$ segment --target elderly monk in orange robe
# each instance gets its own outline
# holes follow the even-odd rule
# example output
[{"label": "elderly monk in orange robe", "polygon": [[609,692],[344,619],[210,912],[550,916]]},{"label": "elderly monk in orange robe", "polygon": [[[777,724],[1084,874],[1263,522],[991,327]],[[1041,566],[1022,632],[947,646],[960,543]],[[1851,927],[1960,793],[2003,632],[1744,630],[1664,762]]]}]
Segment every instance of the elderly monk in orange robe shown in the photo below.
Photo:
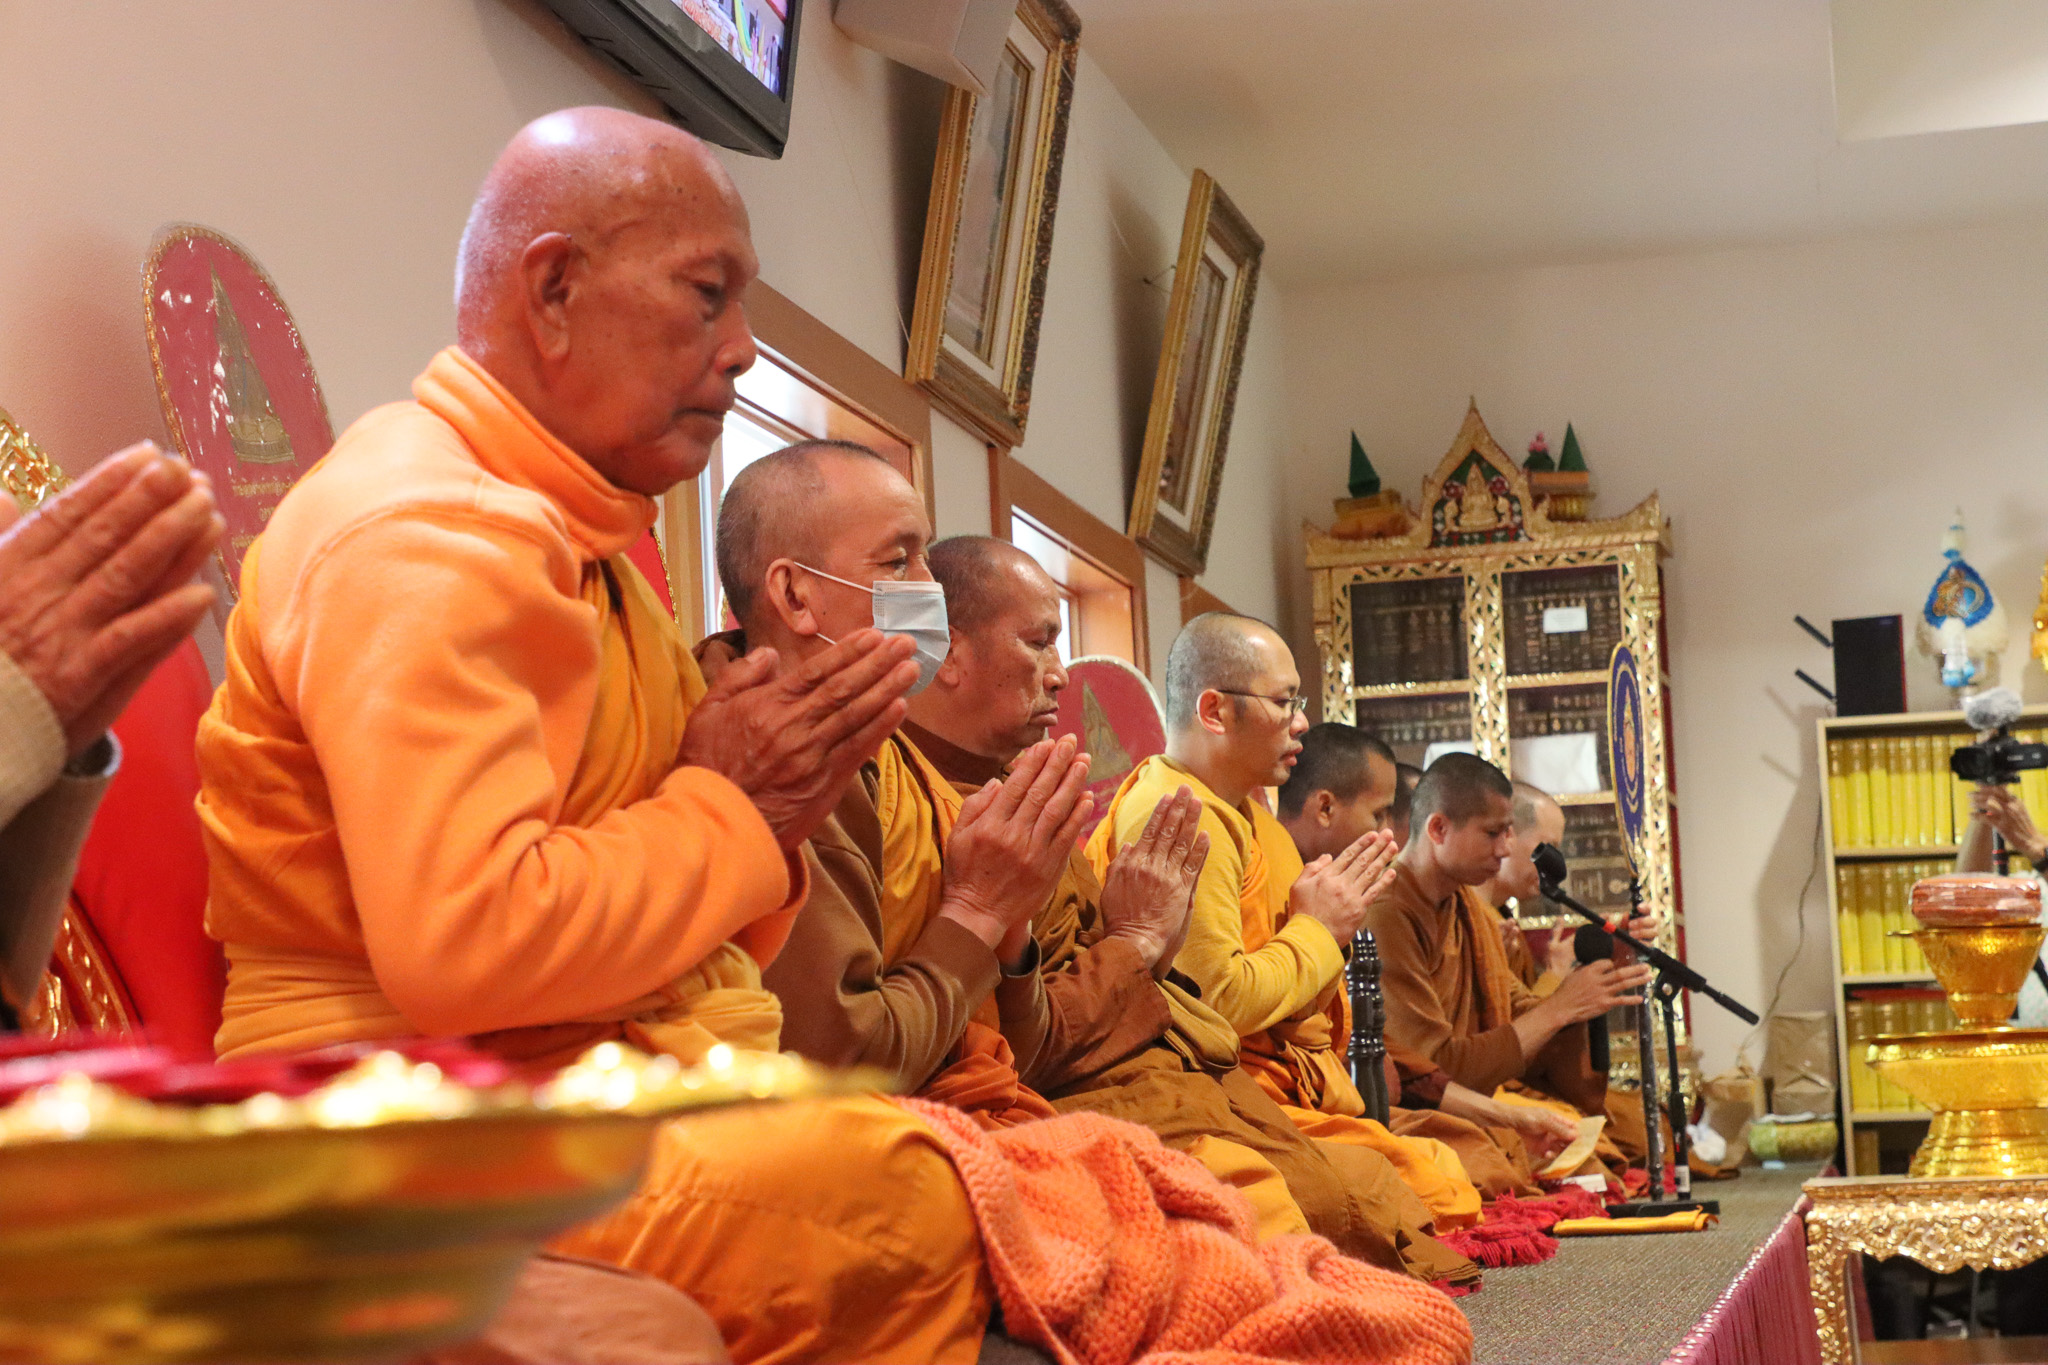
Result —
[{"label": "elderly monk in orange robe", "polygon": [[1185,626],[1169,652],[1166,674],[1167,753],[1147,759],[1123,782],[1088,846],[1098,868],[1139,832],[1158,803],[1185,784],[1200,798],[1212,847],[1195,892],[1188,933],[1174,963],[1240,1036],[1240,1064],[1308,1136],[1370,1148],[1388,1159],[1447,1227],[1477,1221],[1481,1199],[1456,1153],[1439,1141],[1397,1136],[1370,1118],[1348,1072],[1349,1004],[1343,981],[1344,956],[1374,889],[1384,881],[1395,851],[1390,834],[1371,832],[1305,869],[1288,833],[1252,794],[1285,779],[1307,725],[1298,706],[1299,677],[1284,641],[1264,623],[1227,613],[1204,613]]},{"label": "elderly monk in orange robe", "polygon": [[[1147,831],[1120,851],[1101,881],[1081,848],[1070,854],[1052,901],[1033,921],[1049,1015],[1043,1042],[1023,1078],[1062,1112],[1089,1110],[1140,1123],[1231,1180],[1231,1161],[1252,1152],[1281,1178],[1240,1186],[1259,1208],[1268,1233],[1305,1224],[1356,1255],[1382,1260],[1397,1245],[1433,1279],[1465,1274],[1416,1235],[1431,1222],[1428,1211],[1378,1152],[1308,1139],[1237,1064],[1237,1033],[1203,1002],[1194,983],[1170,969],[1186,928],[1192,885],[1208,846],[1192,789],[1184,786],[1157,807]],[[1002,776],[1050,727],[1069,677],[1060,659],[1061,614],[1057,587],[1034,560],[1008,543],[982,536],[959,536],[936,543],[928,555],[931,572],[946,590],[953,645],[930,687],[914,696],[904,734],[948,782],[965,795]],[[1172,856],[1155,859],[1149,850],[1163,829],[1171,829]]]},{"label": "elderly monk in orange robe", "polygon": [[[1388,1038],[1387,1049],[1393,1101],[1387,1126],[1398,1135],[1436,1138],[1455,1148],[1475,1184],[1488,1196],[1537,1193],[1533,1170],[1574,1138],[1577,1127],[1552,1110],[1502,1102],[1458,1084],[1427,1058]],[[1398,765],[1393,750],[1374,734],[1343,722],[1324,722],[1306,730],[1295,765],[1276,796],[1276,814],[1305,863],[1337,854],[1365,833],[1390,829],[1391,813],[1399,801]]]},{"label": "elderly monk in orange robe", "polygon": [[[1632,1004],[1649,975],[1647,967],[1602,961],[1573,971],[1549,996],[1538,999],[1511,970],[1494,910],[1474,889],[1499,874],[1514,845],[1513,787],[1496,767],[1470,754],[1442,756],[1425,774],[1414,795],[1412,837],[1396,865],[1394,882],[1372,906],[1366,921],[1380,944],[1389,1038],[1432,1060],[1458,1083],[1494,1097],[1517,1096],[1587,1115],[1608,1116],[1609,1159],[1639,1160],[1642,1130],[1638,1097],[1611,1091],[1589,1064],[1584,1023],[1617,1005]],[[1654,917],[1631,921],[1631,932],[1655,933]]]},{"label": "elderly monk in orange robe", "polygon": [[[231,963],[219,1050],[229,1057],[426,1032],[464,1034],[509,1057],[552,1062],[602,1039],[625,1039],[693,1061],[715,1044],[777,1049],[779,1012],[760,982],[808,888],[801,847],[904,713],[915,643],[859,628],[793,662],[766,651],[732,664],[708,690],[678,633],[624,553],[655,519],[654,496],[701,471],[753,350],[743,299],[756,268],[743,205],[710,151],[675,127],[613,110],[583,109],[543,117],[516,137],[487,177],[463,238],[457,289],[458,346],[435,357],[405,402],[363,416],[284,500],[249,555],[227,638],[227,677],[200,732],[201,811],[213,868],[208,923]],[[990,1312],[979,1237],[959,1179],[929,1126],[875,1097],[723,1113],[665,1127],[640,1190],[622,1210],[563,1247],[654,1270],[707,1308],[735,1359],[974,1359]]]}]

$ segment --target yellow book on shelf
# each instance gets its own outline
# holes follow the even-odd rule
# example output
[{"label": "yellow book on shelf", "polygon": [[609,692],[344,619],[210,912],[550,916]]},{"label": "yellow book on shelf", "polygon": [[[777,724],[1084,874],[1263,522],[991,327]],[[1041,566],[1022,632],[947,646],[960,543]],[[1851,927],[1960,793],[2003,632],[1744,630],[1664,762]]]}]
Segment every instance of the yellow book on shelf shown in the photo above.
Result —
[{"label": "yellow book on shelf", "polygon": [[[1898,1034],[1910,1031],[1904,1018],[1903,1002],[1896,1000],[1885,1000],[1875,1004],[1872,1026],[1872,1037]],[[1913,1102],[1907,1092],[1884,1076],[1883,1072],[1874,1070],[1876,1075],[1879,1108],[1888,1111],[1906,1110],[1913,1107]]]},{"label": "yellow book on shelf", "polygon": [[1850,823],[1849,847],[1866,847],[1872,844],[1872,794],[1869,740],[1862,738],[1842,740],[1846,762]]},{"label": "yellow book on shelf", "polygon": [[1915,737],[1916,763],[1916,779],[1921,796],[1920,816],[1921,844],[1934,845],[1944,842],[1940,834],[1940,815],[1948,802],[1945,787],[1940,781],[1935,736],[1928,734]]},{"label": "yellow book on shelf", "polygon": [[1907,762],[1907,745],[1904,737],[1894,734],[1883,740],[1884,764],[1888,774],[1888,833],[1877,842],[1886,847],[1903,846],[1908,840],[1907,796],[1910,790],[1910,775]]},{"label": "yellow book on shelf", "polygon": [[1918,846],[1926,842],[1922,834],[1922,823],[1925,800],[1923,788],[1924,775],[1921,763],[1918,736],[1901,736],[1896,738],[1896,751],[1898,758],[1898,771],[1903,787],[1898,843],[1908,846]]},{"label": "yellow book on shelf", "polygon": [[1879,736],[1864,741],[1868,748],[1871,801],[1871,836],[1869,842],[1872,846],[1891,846],[1895,841],[1892,836],[1891,808],[1892,804],[1892,784],[1890,766],[1890,746],[1888,738]]},{"label": "yellow book on shelf", "polygon": [[[2021,773],[2020,794],[2029,814],[2037,827],[2048,827],[2048,769],[2026,769]],[[2018,733],[2018,737],[2029,743],[2043,742],[2043,731],[2034,729]]]},{"label": "yellow book on shelf", "polygon": [[1851,842],[1848,784],[1848,765],[1845,741],[1838,738],[1829,740],[1825,747],[1826,774],[1830,816],[1830,838],[1835,848],[1848,847]]},{"label": "yellow book on shelf", "polygon": [[1835,868],[1835,899],[1836,919],[1842,975],[1849,976],[1862,972],[1861,961],[1860,927],[1854,913],[1854,902],[1852,893],[1854,864],[1841,864]]},{"label": "yellow book on shelf", "polygon": [[1886,971],[1893,973],[1905,973],[1909,968],[1908,951],[1909,942],[1898,934],[1911,924],[1910,907],[1910,889],[1913,881],[1911,864],[1888,864],[1886,870],[1883,918],[1885,934]]},{"label": "yellow book on shelf", "polygon": [[1845,1003],[1850,1099],[1852,1112],[1870,1112],[1879,1109],[1879,1096],[1876,1073],[1867,1060],[1867,1043],[1872,1031],[1872,1004],[1864,1000],[1852,999]]},{"label": "yellow book on shelf", "polygon": [[1859,961],[1863,972],[1869,975],[1887,971],[1881,893],[1881,864],[1857,864],[1853,881],[1860,947]]},{"label": "yellow book on shelf", "polygon": [[1853,1134],[1854,1143],[1851,1174],[1860,1176],[1880,1174],[1881,1168],[1880,1132],[1874,1127],[1863,1127],[1855,1130]]},{"label": "yellow book on shelf", "polygon": [[1953,818],[1953,800],[1948,763],[1949,741],[1946,736],[1930,735],[1923,738],[1927,752],[1930,809],[1933,819],[1931,843],[1949,846],[1957,841]]}]

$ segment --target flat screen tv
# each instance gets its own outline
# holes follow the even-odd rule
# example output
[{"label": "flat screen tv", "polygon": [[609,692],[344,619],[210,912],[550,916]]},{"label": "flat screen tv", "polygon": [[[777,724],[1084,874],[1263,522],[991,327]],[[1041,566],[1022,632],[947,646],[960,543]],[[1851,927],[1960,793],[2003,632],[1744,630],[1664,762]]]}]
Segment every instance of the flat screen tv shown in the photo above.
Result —
[{"label": "flat screen tv", "polygon": [[661,100],[681,124],[707,141],[764,157],[779,158],[787,142],[802,0],[543,0],[587,44]]}]

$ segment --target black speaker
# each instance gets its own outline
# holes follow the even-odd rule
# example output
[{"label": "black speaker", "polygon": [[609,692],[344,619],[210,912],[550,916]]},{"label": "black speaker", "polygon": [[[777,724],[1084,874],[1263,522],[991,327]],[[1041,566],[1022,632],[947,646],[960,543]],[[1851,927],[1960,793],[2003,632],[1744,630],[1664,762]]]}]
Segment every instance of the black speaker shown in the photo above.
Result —
[{"label": "black speaker", "polygon": [[1906,710],[1906,688],[1902,616],[1888,615],[1832,621],[1834,672],[1837,714],[1843,716],[1899,713]]}]

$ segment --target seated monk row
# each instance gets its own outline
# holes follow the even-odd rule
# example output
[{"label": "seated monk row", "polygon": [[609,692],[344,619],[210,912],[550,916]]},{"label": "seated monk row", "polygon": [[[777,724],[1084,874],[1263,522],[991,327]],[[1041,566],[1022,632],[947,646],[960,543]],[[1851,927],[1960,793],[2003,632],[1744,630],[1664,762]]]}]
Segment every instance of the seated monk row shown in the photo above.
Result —
[{"label": "seated monk row", "polygon": [[[899,1033],[897,1071],[968,1063],[1004,1109],[1042,1105],[1005,1058],[1004,1003],[970,1042],[966,1024],[999,992],[1015,1021],[1049,1020],[1029,928],[1065,867],[1085,814],[1085,765],[1069,748],[1046,746],[956,804],[947,785],[892,739],[937,662],[921,511],[906,487],[870,480],[861,515],[848,515],[854,456],[814,464],[815,499],[764,500],[755,545],[801,547],[729,574],[768,643],[720,659],[709,682],[625,550],[647,532],[656,497],[703,469],[753,356],[744,291],[757,270],[744,207],[717,159],[677,128],[610,109],[549,115],[523,130],[488,174],[463,237],[457,273],[457,345],[434,357],[412,393],[359,419],[283,501],[249,554],[227,633],[226,678],[200,731],[201,815],[211,864],[208,929],[224,943],[230,969],[219,1048],[224,1056],[426,1033],[463,1034],[501,1055],[537,1065],[609,1038],[668,1053],[688,1063],[716,1045],[775,1050],[783,1044],[783,1007],[763,983],[864,806],[885,844],[860,851],[895,910],[870,928],[884,966],[905,957],[952,971],[905,988],[925,993],[930,1036]],[[1147,1133],[1088,1113],[1032,1120],[1007,1131],[1038,1139],[969,1138],[954,1111],[875,1097],[732,1110],[663,1125],[637,1193],[620,1210],[566,1239],[564,1248],[659,1274],[707,1311],[737,1360],[973,1360],[1000,1290],[1005,1321],[1042,1341],[1088,1341],[1090,1359],[1126,1359],[1159,1346],[1201,1350],[1226,1329],[1291,1352],[1328,1345],[1315,1323],[1343,1322],[1370,1355],[1446,1362],[1469,1357],[1471,1334],[1453,1304],[1415,1282],[1330,1254],[1318,1238],[1252,1239],[1250,1210],[1188,1159]],[[989,1213],[992,1163],[1075,1152],[1061,1188],[1075,1203],[1075,1227],[1159,1253],[1142,1271],[1113,1244],[1086,1265],[1104,1273],[1088,1295],[1057,1301],[1026,1261],[1079,1243],[1019,1243],[1019,1212]],[[1169,811],[1138,859],[1159,890],[1188,873],[1197,844]],[[809,1010],[839,1008],[844,970],[784,989]],[[1110,1323],[1090,1316],[1140,1289],[1151,1309]],[[868,534],[828,554],[816,526]]]},{"label": "seated monk row", "polygon": [[[1474,1183],[1488,1197],[1537,1193],[1534,1171],[1576,1136],[1576,1126],[1552,1109],[1502,1102],[1454,1081],[1432,1061],[1390,1037],[1385,1040],[1389,1057],[1391,1110],[1388,1126],[1397,1134],[1438,1138],[1456,1149]],[[1391,828],[1396,808],[1406,809],[1404,786],[1393,750],[1375,734],[1341,722],[1325,722],[1308,728],[1300,738],[1301,750],[1275,801],[1276,815],[1306,863],[1333,853],[1364,832]]]},{"label": "seated monk row", "polygon": [[[1585,1023],[1617,1006],[1639,1004],[1636,992],[1650,978],[1647,967],[1602,961],[1576,969],[1540,999],[1515,975],[1502,942],[1497,911],[1478,892],[1518,855],[1513,785],[1497,768],[1474,755],[1444,754],[1425,772],[1413,795],[1412,835],[1397,863],[1392,884],[1366,916],[1381,951],[1388,1039],[1440,1066],[1451,1079],[1483,1094],[1536,1101],[1569,1113],[1607,1118],[1603,1155],[1615,1162],[1638,1162],[1645,1155],[1639,1097],[1610,1089],[1605,1075],[1590,1066]],[[1654,935],[1658,920],[1646,916],[1630,921],[1630,933]],[[1525,803],[1533,822],[1520,833],[1531,836],[1543,803]]]}]

